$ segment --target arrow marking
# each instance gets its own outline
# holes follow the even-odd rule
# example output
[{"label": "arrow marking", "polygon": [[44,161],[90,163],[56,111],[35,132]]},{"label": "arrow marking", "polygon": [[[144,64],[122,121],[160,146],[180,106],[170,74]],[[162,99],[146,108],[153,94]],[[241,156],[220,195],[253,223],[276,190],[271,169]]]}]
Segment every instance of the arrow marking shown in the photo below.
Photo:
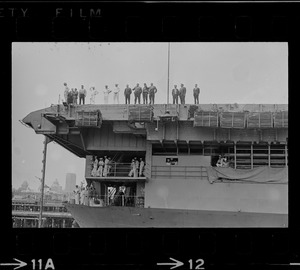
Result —
[{"label": "arrow marking", "polygon": [[24,262],[15,258],[13,259],[16,261],[18,261],[18,263],[0,263],[0,266],[18,266],[14,268],[14,270],[25,266],[28,264]]},{"label": "arrow marking", "polygon": [[181,266],[185,264],[183,263],[182,262],[170,257],[169,259],[173,261],[174,262],[164,263],[157,263],[157,265],[166,265],[173,266],[169,269],[173,269]]}]

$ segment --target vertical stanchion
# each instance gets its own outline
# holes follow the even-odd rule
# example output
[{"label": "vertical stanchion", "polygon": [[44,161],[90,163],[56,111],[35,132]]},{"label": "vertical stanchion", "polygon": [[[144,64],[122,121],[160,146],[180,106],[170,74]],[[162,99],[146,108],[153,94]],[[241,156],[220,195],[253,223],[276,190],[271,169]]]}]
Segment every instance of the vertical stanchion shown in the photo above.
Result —
[{"label": "vertical stanchion", "polygon": [[43,163],[42,175],[41,184],[41,193],[40,204],[39,221],[39,228],[43,227],[42,226],[42,214],[43,210],[44,190],[45,178],[46,160],[47,149],[47,145],[49,141],[47,137],[45,136],[44,144],[43,157],[42,163]]},{"label": "vertical stanchion", "polygon": [[237,167],[237,153],[236,148],[236,144],[234,141],[234,169],[238,168]]},{"label": "vertical stanchion", "polygon": [[170,42],[168,42],[168,74],[167,89],[167,103],[169,106],[169,72],[170,66],[169,68],[170,64]]},{"label": "vertical stanchion", "polygon": [[251,158],[250,156],[251,164],[251,168],[252,170],[254,166],[253,165],[253,143],[251,143],[251,149],[250,150],[251,154],[250,152]]},{"label": "vertical stanchion", "polygon": [[288,164],[288,152],[287,143],[285,143],[285,165],[287,168]]}]

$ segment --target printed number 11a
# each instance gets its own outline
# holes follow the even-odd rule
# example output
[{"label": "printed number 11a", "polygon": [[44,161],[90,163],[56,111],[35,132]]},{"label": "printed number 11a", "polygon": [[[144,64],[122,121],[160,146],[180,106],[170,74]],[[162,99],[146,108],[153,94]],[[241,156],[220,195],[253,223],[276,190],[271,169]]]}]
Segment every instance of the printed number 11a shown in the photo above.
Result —
[{"label": "printed number 11a", "polygon": [[[37,269],[36,266],[36,261],[35,259],[31,260],[33,269],[34,270],[40,270],[44,269],[42,267],[42,259],[37,260],[38,264],[37,263],[38,267]],[[46,263],[45,266],[44,270],[45,268],[45,270],[50,269],[55,269],[53,262],[51,258],[49,258]]]},{"label": "printed number 11a", "polygon": [[204,260],[202,259],[198,259],[196,260],[196,264],[195,268],[193,268],[193,260],[191,259],[189,261],[190,267],[189,269],[193,270],[193,269],[198,269],[196,270],[202,269],[202,270],[205,268],[201,266],[205,265],[204,264]]}]

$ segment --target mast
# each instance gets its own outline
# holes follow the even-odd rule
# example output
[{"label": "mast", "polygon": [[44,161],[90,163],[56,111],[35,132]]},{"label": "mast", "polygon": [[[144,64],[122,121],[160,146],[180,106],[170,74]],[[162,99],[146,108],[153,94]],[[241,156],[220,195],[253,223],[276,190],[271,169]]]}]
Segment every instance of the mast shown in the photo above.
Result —
[{"label": "mast", "polygon": [[168,73],[167,88],[167,104],[169,104],[169,78],[170,62],[170,42],[168,42]]},{"label": "mast", "polygon": [[42,214],[43,210],[44,196],[44,192],[45,176],[46,162],[47,144],[49,143],[49,139],[45,136],[44,144],[43,157],[42,163],[43,163],[42,175],[41,184],[41,195],[40,204],[39,221],[39,228],[43,227],[42,226]]}]

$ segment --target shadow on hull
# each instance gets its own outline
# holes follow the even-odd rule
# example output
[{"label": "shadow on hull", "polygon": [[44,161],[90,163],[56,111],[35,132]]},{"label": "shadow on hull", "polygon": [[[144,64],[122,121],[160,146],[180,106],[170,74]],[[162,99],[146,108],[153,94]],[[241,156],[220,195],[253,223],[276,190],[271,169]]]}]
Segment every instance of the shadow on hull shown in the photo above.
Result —
[{"label": "shadow on hull", "polygon": [[236,227],[240,228],[249,227],[288,227],[288,214],[236,212],[222,211],[194,210],[168,209],[152,208],[117,207],[112,206],[108,207],[91,207],[82,205],[70,204],[65,204],[68,210],[79,225],[81,227],[87,227],[94,228],[98,227],[103,228],[174,228],[197,228],[201,227],[212,228],[227,228]]}]

